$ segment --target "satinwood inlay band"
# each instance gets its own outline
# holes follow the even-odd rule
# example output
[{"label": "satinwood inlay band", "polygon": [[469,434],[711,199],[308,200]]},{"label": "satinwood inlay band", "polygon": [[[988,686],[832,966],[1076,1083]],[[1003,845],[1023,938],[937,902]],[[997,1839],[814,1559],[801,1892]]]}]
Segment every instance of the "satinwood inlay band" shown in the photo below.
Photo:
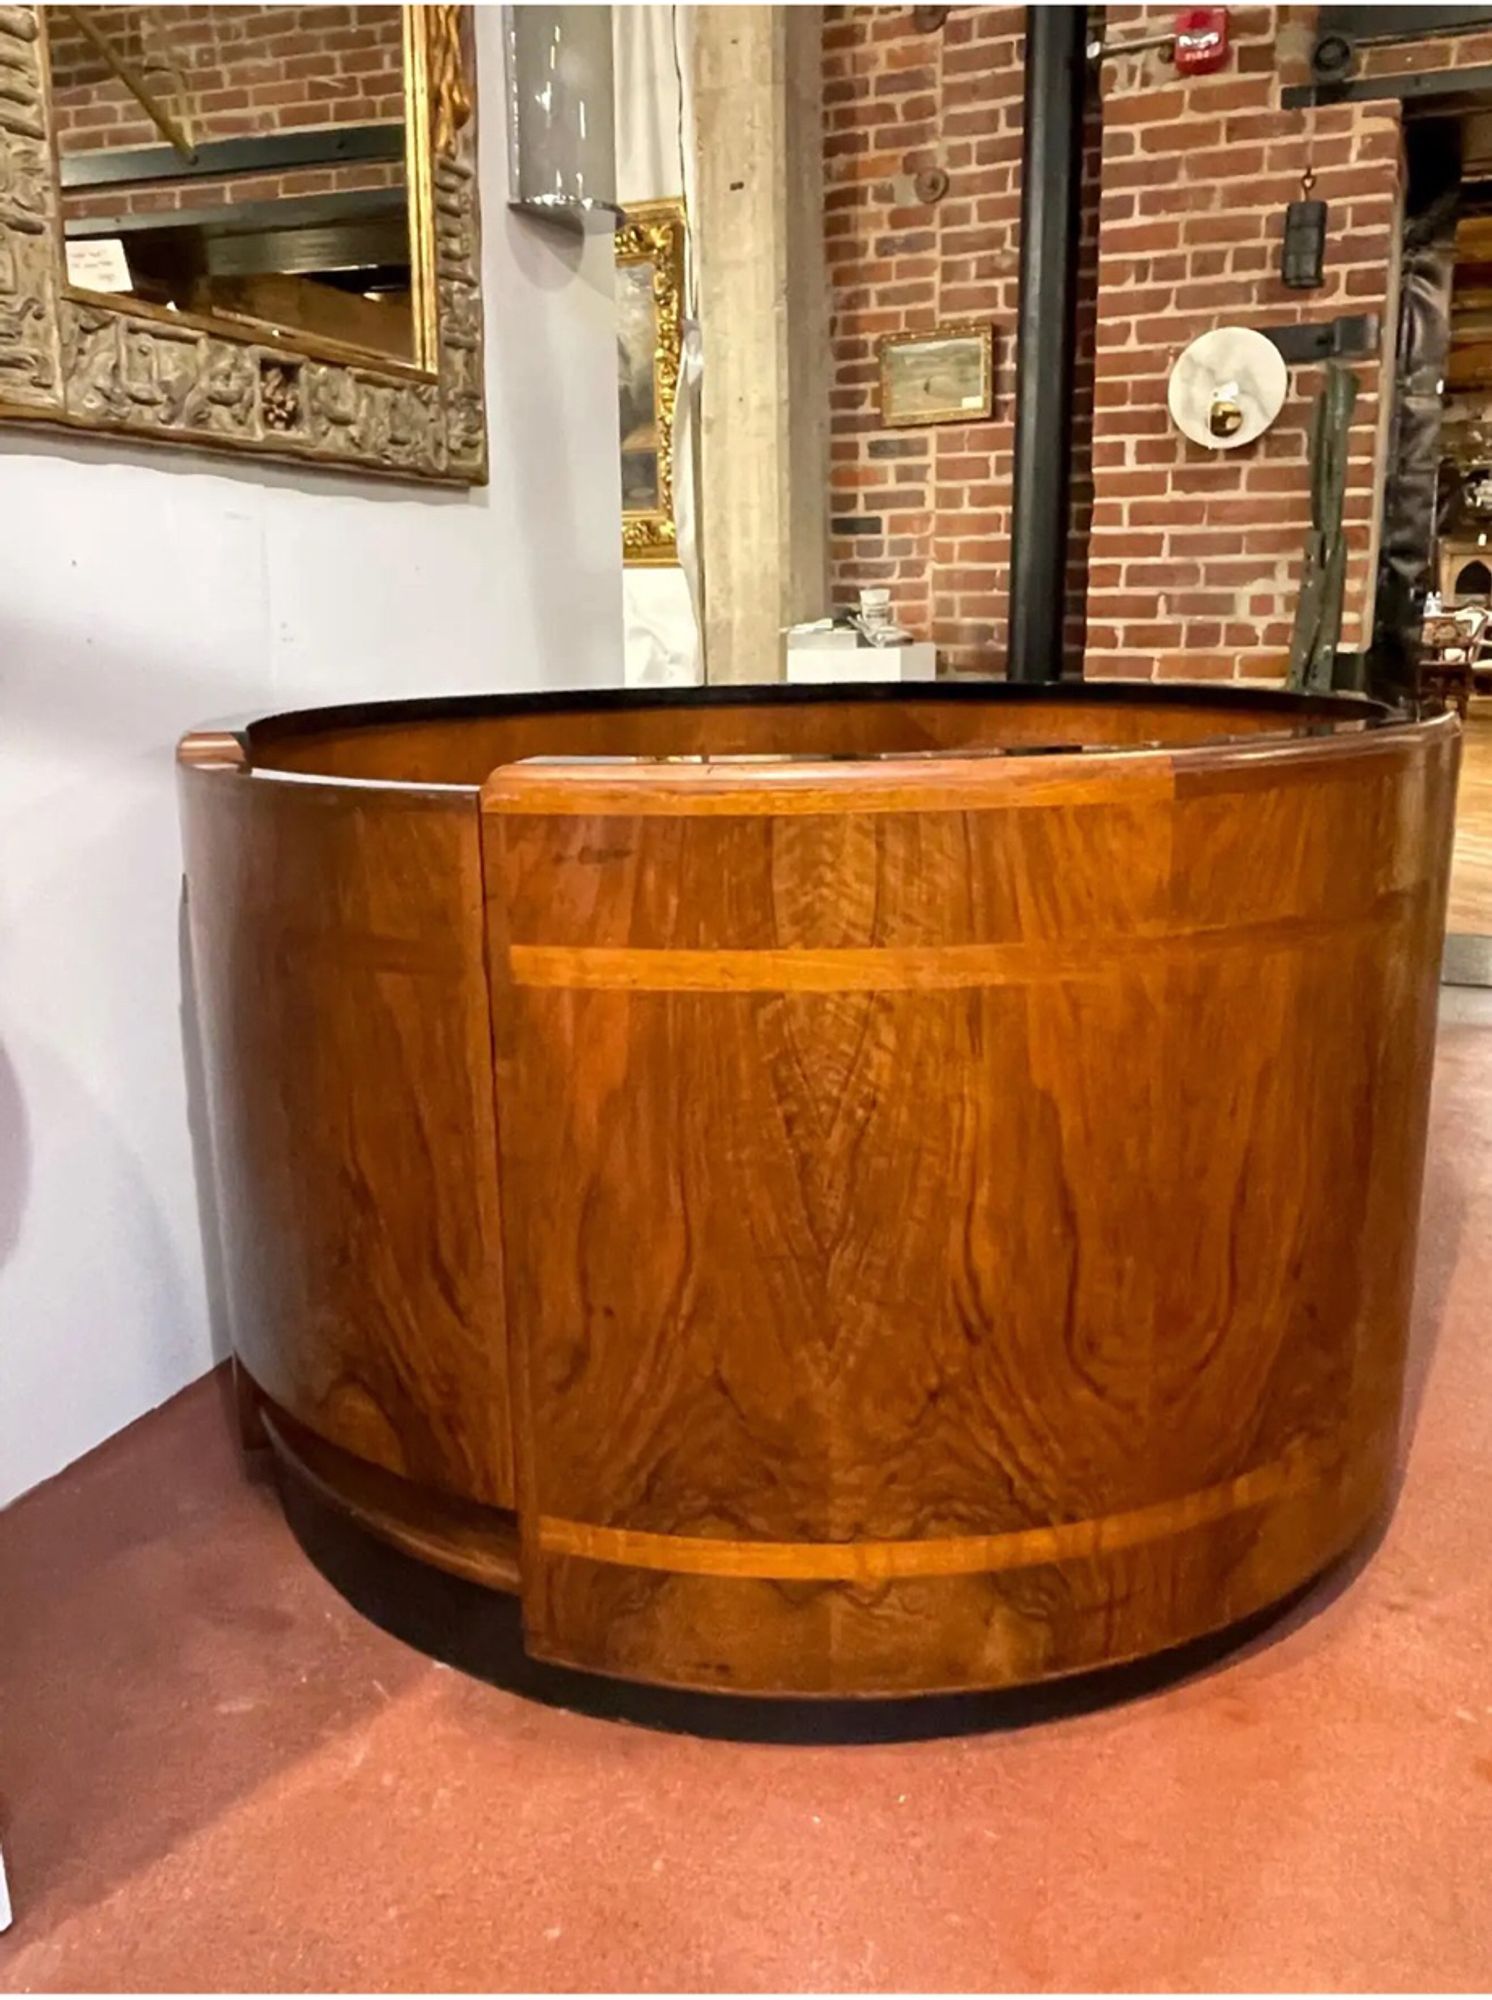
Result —
[{"label": "satinwood inlay band", "polygon": [[889,1541],[776,1543],[642,1532],[544,1516],[539,1521],[538,1546],[545,1553],[671,1573],[779,1580],[874,1582],[920,1577],[948,1577],[1010,1571],[1108,1554],[1172,1536],[1307,1490],[1322,1474],[1322,1460],[1304,1453],[1275,1461],[1207,1489],[1123,1513],[996,1534]]}]

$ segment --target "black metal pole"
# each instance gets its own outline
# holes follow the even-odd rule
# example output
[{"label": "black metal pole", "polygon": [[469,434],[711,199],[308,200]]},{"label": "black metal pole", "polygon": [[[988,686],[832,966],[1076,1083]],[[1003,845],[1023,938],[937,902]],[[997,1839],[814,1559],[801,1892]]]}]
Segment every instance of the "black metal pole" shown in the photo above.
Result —
[{"label": "black metal pole", "polygon": [[1086,74],[1087,8],[1034,4],[1026,8],[1023,171],[1007,676],[1015,682],[1054,682],[1061,674],[1073,392],[1073,337],[1083,114]]}]

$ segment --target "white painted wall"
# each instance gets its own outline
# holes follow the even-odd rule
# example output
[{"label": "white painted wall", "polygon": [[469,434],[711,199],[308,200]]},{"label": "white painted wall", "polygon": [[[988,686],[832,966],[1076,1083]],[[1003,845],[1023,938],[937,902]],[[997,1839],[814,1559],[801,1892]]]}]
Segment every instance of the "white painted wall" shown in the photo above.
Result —
[{"label": "white painted wall", "polygon": [[177,953],[180,867],[172,749],[187,726],[257,707],[422,692],[620,682],[622,621],[611,237],[568,238],[505,209],[499,9],[479,10],[491,487],[452,495],[91,440],[7,433],[0,454],[0,1505],[52,1473],[201,1374],[213,1360],[186,1105]]}]

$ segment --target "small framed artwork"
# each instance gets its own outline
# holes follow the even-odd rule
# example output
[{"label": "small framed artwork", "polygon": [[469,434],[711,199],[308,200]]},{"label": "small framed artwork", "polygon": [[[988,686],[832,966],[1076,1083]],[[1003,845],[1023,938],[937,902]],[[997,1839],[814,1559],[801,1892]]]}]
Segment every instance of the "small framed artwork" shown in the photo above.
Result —
[{"label": "small framed artwork", "polygon": [[878,342],[882,422],[889,426],[913,426],[972,421],[990,417],[993,411],[994,327],[986,322],[947,323],[926,331],[889,333]]}]

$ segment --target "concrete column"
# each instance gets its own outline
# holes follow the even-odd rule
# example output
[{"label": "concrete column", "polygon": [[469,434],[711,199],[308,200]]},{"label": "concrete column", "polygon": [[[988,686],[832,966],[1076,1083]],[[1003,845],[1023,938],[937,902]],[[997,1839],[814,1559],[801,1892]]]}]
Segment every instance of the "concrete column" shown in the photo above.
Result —
[{"label": "concrete column", "polygon": [[692,221],[703,345],[701,536],[704,574],[706,678],[713,683],[781,679],[784,669],[781,628],[828,608],[828,294],[823,245],[819,6],[698,7],[693,42],[697,186]]}]

